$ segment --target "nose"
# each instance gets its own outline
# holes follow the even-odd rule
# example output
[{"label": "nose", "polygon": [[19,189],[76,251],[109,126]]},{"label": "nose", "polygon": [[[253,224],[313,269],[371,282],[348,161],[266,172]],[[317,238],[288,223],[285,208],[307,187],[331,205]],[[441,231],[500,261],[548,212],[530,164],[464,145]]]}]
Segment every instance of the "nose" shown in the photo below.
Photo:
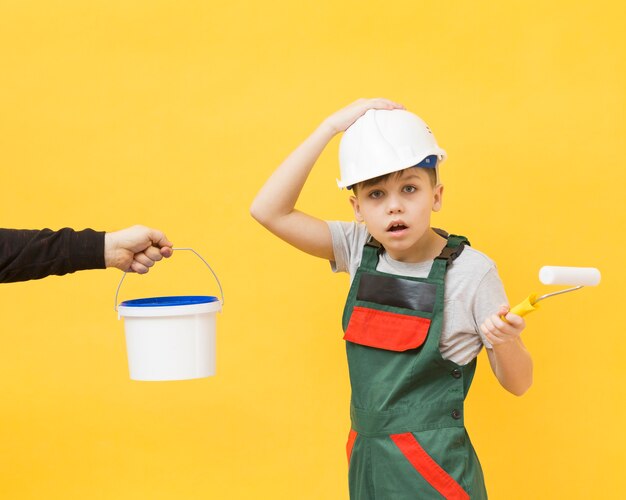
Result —
[{"label": "nose", "polygon": [[392,195],[387,198],[387,214],[403,213],[403,205],[401,199],[397,196]]}]

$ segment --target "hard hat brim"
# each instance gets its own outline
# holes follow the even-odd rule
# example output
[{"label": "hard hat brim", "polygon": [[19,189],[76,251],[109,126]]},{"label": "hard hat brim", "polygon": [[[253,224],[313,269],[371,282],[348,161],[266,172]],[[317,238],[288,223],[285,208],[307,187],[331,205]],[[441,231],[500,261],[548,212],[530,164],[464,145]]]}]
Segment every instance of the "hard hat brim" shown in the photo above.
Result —
[{"label": "hard hat brim", "polygon": [[[355,185],[359,183],[406,169],[418,166],[422,168],[437,168],[446,158],[446,153],[442,148],[438,148],[429,154],[411,159],[406,159],[388,167],[388,168],[379,170],[375,175],[369,175],[365,174],[361,176],[354,176],[351,178],[337,180],[338,187],[341,189],[345,188],[350,189]],[[433,167],[419,165],[426,157],[435,155],[439,159]]]}]

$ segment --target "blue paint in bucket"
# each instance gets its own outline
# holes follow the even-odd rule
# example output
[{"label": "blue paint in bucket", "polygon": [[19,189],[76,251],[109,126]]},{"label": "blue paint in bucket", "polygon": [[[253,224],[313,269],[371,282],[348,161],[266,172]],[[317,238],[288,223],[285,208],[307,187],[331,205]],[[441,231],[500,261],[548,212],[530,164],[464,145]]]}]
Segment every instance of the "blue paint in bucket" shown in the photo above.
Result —
[{"label": "blue paint in bucket", "polygon": [[120,306],[129,307],[157,307],[180,306],[209,303],[220,300],[214,296],[201,296],[195,295],[193,296],[173,296],[157,297],[128,300],[121,303]]}]

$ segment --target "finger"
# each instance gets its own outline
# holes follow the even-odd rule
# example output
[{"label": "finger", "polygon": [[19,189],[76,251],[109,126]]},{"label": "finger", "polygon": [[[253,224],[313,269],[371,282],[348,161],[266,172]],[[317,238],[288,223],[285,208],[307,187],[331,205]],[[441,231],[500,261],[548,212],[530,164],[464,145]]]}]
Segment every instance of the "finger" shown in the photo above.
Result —
[{"label": "finger", "polygon": [[488,332],[487,333],[485,336],[485,337],[489,343],[493,346],[493,345],[497,345],[499,342],[499,340],[493,335]]},{"label": "finger", "polygon": [[150,269],[139,262],[135,261],[131,262],[130,270],[138,274],[144,274],[148,272],[149,270]]},{"label": "finger", "polygon": [[502,343],[504,341],[499,337],[498,333],[491,322],[486,321],[481,327],[482,332],[490,344],[495,345]]},{"label": "finger", "polygon": [[505,317],[506,320],[509,324],[517,329],[524,328],[525,326],[525,322],[524,318],[516,314],[512,313],[509,312]]},{"label": "finger", "polygon": [[152,246],[150,247],[149,247],[143,252],[147,257],[153,261],[160,261],[163,257],[159,248]]},{"label": "finger", "polygon": [[382,98],[374,98],[369,101],[369,106],[374,108],[381,109],[404,109],[404,106],[398,103],[388,99]]},{"label": "finger", "polygon": [[503,304],[505,305],[501,305],[497,314],[499,316],[506,316],[506,315],[510,310],[510,308],[508,304]]},{"label": "finger", "polygon": [[486,336],[490,333],[490,332],[485,323],[483,323],[480,328],[482,333]]},{"label": "finger", "polygon": [[398,103],[390,99],[382,97],[378,97],[370,99],[370,101],[383,105],[399,105]]},{"label": "finger", "polygon": [[506,335],[515,335],[516,333],[517,327],[513,325],[505,319],[502,319],[502,316],[494,315],[492,319],[495,328],[499,332]]},{"label": "finger", "polygon": [[500,342],[506,341],[507,336],[514,334],[514,330],[496,315],[493,315],[486,319],[483,325],[484,327],[483,333],[488,334],[496,338]]},{"label": "finger", "polygon": [[174,252],[172,247],[167,246],[165,247],[160,248],[160,252],[162,256],[168,258],[172,256]]},{"label": "finger", "polygon": [[495,327],[491,318],[492,317],[489,317],[485,319],[481,328],[483,329],[483,333],[491,333],[495,331]]},{"label": "finger", "polygon": [[154,261],[147,256],[144,252],[139,252],[134,255],[133,262],[136,262],[147,268],[151,267],[154,265]]},{"label": "finger", "polygon": [[487,332],[485,336],[485,337],[489,343],[493,346],[494,345],[498,345],[504,343],[505,340],[499,336],[493,333],[489,332]]},{"label": "finger", "polygon": [[159,247],[173,247],[173,242],[169,241],[165,234],[161,231],[154,229],[149,229],[148,235],[153,244]]}]

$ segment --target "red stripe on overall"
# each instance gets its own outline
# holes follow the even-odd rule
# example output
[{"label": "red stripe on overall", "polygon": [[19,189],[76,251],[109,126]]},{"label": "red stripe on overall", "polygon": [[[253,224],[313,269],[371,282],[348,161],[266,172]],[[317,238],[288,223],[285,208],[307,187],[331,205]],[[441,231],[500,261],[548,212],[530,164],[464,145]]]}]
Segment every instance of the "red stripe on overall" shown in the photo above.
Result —
[{"label": "red stripe on overall", "polygon": [[412,433],[405,433],[392,435],[390,437],[402,452],[407,459],[429,484],[448,500],[470,500],[469,496],[457,482],[430,457],[417,441]]}]

